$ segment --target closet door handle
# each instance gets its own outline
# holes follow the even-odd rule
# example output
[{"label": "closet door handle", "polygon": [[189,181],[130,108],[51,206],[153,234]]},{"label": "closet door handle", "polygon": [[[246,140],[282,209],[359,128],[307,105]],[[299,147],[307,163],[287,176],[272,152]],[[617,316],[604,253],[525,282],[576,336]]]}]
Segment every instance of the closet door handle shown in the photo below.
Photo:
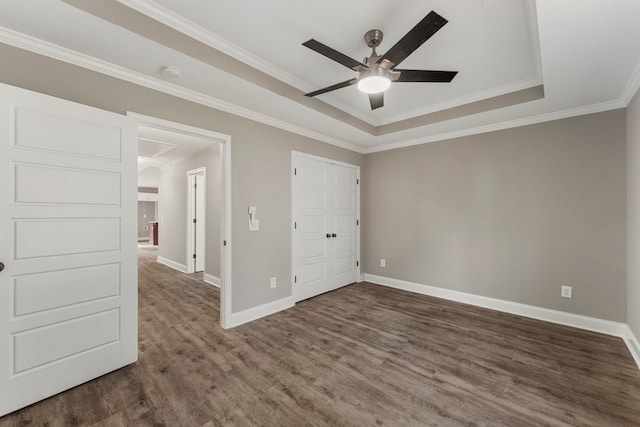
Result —
[{"label": "closet door handle", "polygon": [[337,237],[337,235],[338,234],[334,233],[332,235],[333,238]]},{"label": "closet door handle", "polygon": [[331,238],[331,234],[327,233],[326,236],[326,238]]},{"label": "closet door handle", "polygon": [[1,261],[0,264],[0,272],[4,270],[5,266]]}]

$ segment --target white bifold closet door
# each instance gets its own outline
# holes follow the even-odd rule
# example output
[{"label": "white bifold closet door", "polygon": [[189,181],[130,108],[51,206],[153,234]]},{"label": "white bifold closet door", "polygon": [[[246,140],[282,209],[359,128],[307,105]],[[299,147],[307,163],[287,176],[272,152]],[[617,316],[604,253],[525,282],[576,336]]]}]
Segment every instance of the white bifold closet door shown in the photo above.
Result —
[{"label": "white bifold closet door", "polygon": [[293,156],[294,170],[292,190],[292,200],[294,225],[293,236],[293,273],[294,277],[293,294],[296,301],[303,300],[358,281],[359,275],[359,190],[359,168],[353,165],[341,164],[295,152]]},{"label": "white bifold closet door", "polygon": [[0,273],[0,416],[137,361],[137,268],[136,121],[123,116],[17,88],[0,84],[0,261],[5,266]]}]

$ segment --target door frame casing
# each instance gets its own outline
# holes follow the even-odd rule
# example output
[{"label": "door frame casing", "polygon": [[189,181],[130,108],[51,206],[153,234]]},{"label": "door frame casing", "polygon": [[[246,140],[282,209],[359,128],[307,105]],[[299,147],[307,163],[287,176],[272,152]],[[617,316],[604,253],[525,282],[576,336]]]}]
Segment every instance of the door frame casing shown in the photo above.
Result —
[{"label": "door frame casing", "polygon": [[220,217],[220,228],[221,232],[220,245],[220,326],[225,329],[232,327],[231,318],[232,274],[232,210],[231,197],[232,193],[231,176],[231,136],[224,134],[175,122],[144,115],[128,111],[127,115],[136,118],[139,124],[182,134],[217,140],[221,145],[221,159],[222,195],[223,206]]},{"label": "door frame casing", "polygon": [[360,166],[318,156],[296,151],[292,151],[291,162],[291,234],[291,277],[292,295],[294,302],[298,301],[297,294],[297,285],[294,278],[298,275],[296,263],[295,240],[295,223],[297,220],[295,216],[295,200],[296,194],[294,193],[296,176],[295,171],[297,158],[304,158],[355,169],[357,182],[356,187],[356,219],[359,223],[356,227],[356,253],[355,257],[358,262],[356,269],[356,281],[362,281],[362,275],[361,270],[362,266],[361,259],[361,239],[360,232],[361,228],[360,209],[361,202],[360,179],[360,174],[361,168]]},{"label": "door frame casing", "polygon": [[201,167],[186,172],[188,189],[187,190],[188,197],[187,206],[186,256],[187,261],[186,263],[187,269],[186,273],[190,274],[195,272],[195,267],[192,256],[195,244],[193,237],[193,224],[192,219],[196,217],[197,213],[193,205],[195,192],[191,181],[193,176],[203,176],[205,189],[203,202],[204,204],[204,225],[205,245],[203,254],[197,254],[198,256],[202,256],[204,259],[204,265],[203,270],[206,275],[206,232],[207,224],[206,217],[207,213],[206,204],[207,199],[206,194],[207,187],[206,182],[206,167]]}]

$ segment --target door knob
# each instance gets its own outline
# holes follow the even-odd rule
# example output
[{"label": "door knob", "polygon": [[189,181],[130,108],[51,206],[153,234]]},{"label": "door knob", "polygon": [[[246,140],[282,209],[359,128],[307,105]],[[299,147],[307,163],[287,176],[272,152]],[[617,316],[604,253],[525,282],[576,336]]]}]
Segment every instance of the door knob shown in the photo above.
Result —
[{"label": "door knob", "polygon": [[331,234],[327,233],[326,236],[326,238],[331,238]]},{"label": "door knob", "polygon": [[333,238],[337,237],[337,234],[336,233],[333,233],[331,237],[335,237]]},{"label": "door knob", "polygon": [[0,264],[0,272],[4,270],[5,266],[1,261]]}]

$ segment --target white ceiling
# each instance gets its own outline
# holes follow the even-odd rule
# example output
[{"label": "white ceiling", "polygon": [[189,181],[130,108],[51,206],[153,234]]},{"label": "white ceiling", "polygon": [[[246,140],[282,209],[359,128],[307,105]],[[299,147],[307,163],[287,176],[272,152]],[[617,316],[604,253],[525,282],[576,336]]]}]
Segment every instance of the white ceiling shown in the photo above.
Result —
[{"label": "white ceiling", "polygon": [[138,125],[138,172],[151,167],[160,168],[164,166],[186,158],[200,151],[207,149],[214,143],[211,139],[207,139],[149,126]]},{"label": "white ceiling", "polygon": [[312,37],[357,60],[361,60],[372,52],[363,41],[364,32],[374,28],[381,29],[385,35],[378,53],[384,53],[432,9],[450,21],[445,27],[414,52],[401,64],[400,68],[415,69],[460,70],[454,84],[396,84],[386,94],[385,108],[371,111],[367,97],[352,86],[321,96],[325,101],[377,125],[391,122],[436,110],[445,105],[456,105],[482,94],[504,92],[513,88],[524,88],[540,83],[538,40],[534,2],[505,0],[464,1],[432,0],[427,4],[423,1],[403,1],[399,7],[397,2],[386,0],[330,0],[311,2],[292,0],[247,0],[236,2],[185,2],[181,0],[156,0],[165,9],[234,44],[236,48],[281,70],[277,76],[304,91],[319,89],[354,77],[356,73],[300,45]]},{"label": "white ceiling", "polygon": [[[403,0],[298,1],[294,0],[189,1],[179,0],[117,0],[128,8],[119,11],[120,19],[135,16],[137,11],[179,31],[207,45],[211,52],[223,52],[289,85],[288,93],[273,89],[273,81],[237,77],[248,75],[241,68],[217,67],[187,49],[171,48],[139,27],[128,30],[88,12],[59,0],[0,1],[0,41],[32,50],[311,137],[364,152],[373,151],[626,106],[640,83],[640,2],[636,0],[463,0]],[[309,103],[303,93],[351,78],[354,72],[300,45],[312,37],[360,61],[370,53],[361,38],[368,29],[379,28],[386,34],[379,51],[384,52],[432,9],[450,21],[402,64],[402,68],[457,70],[460,74],[449,84],[396,83],[385,95],[385,107],[371,112],[365,95],[350,87],[319,96],[320,103]],[[544,84],[543,99],[426,124],[400,127],[398,131],[376,136],[380,126],[536,86]],[[169,79],[160,73],[162,66],[175,65],[182,71],[179,79]],[[354,120],[343,120],[326,112],[328,107],[340,109]]]}]

